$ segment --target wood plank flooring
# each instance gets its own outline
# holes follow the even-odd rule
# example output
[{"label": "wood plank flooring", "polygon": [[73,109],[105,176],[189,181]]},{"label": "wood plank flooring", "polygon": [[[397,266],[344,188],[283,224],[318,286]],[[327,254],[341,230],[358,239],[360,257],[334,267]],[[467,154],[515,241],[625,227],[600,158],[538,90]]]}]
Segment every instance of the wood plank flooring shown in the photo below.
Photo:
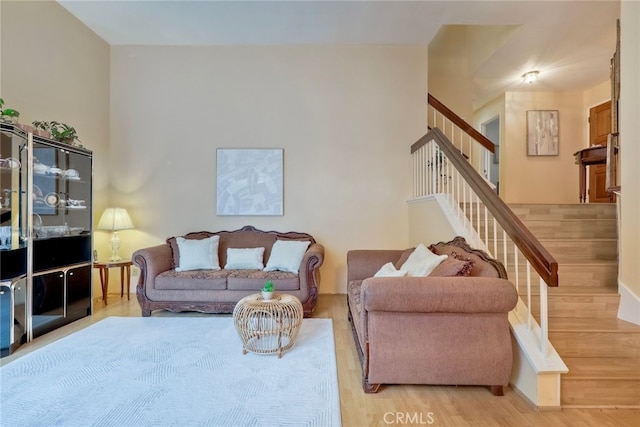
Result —
[{"label": "wood plank flooring", "polygon": [[[425,425],[458,427],[473,426],[548,426],[571,427],[577,426],[596,427],[628,427],[640,425],[640,409],[565,409],[549,412],[538,412],[507,386],[504,397],[494,397],[486,387],[416,386],[395,385],[383,386],[378,394],[364,394],[361,385],[361,370],[347,318],[346,296],[321,294],[314,316],[333,319],[343,427],[388,426],[418,426]],[[105,306],[97,299],[94,304],[94,315],[78,321],[43,336],[20,348],[13,355],[0,359],[0,364],[4,364],[58,339],[110,316],[140,316],[140,310],[134,295],[130,302],[112,293],[109,297],[109,305]],[[175,313],[156,311],[153,316],[204,316],[198,313]],[[599,369],[597,360],[592,362],[596,365],[583,364],[581,370]]]}]

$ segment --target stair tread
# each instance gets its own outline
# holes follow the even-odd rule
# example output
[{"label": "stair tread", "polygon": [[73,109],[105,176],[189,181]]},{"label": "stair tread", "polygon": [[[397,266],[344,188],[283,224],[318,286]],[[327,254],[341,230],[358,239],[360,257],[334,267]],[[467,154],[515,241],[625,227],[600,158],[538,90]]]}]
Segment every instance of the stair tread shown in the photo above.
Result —
[{"label": "stair tread", "polygon": [[601,286],[597,287],[591,286],[569,286],[565,287],[560,286],[556,287],[551,287],[547,290],[549,295],[618,295],[618,291],[617,286]]},{"label": "stair tread", "polygon": [[571,259],[573,260],[562,261],[559,266],[560,269],[563,265],[568,267],[573,266],[580,266],[582,267],[590,265],[599,265],[597,266],[606,265],[618,265],[618,260],[596,259]]},{"label": "stair tread", "polygon": [[[617,218],[565,218],[559,219],[537,218],[528,218],[523,220],[525,223],[530,221],[535,223],[542,222],[575,222],[579,223],[588,222],[600,222],[615,223]],[[484,221],[481,217],[479,221]]]},{"label": "stair tread", "polygon": [[599,237],[577,238],[562,237],[560,238],[537,238],[541,242],[572,242],[570,243],[587,241],[594,242],[606,242],[617,241],[618,239],[614,237],[606,237],[608,238]]},{"label": "stair tread", "polygon": [[[615,217],[611,218],[607,217],[602,218],[554,218],[536,217],[531,218],[522,218],[521,221],[526,224],[528,222],[537,223],[545,223],[568,222],[574,223],[595,222],[606,222],[607,224],[611,224],[616,223],[617,219]],[[481,224],[485,222],[485,217],[481,215],[480,220]],[[489,222],[493,222],[493,217],[489,216]],[[476,218],[474,214],[474,221]]]},{"label": "stair tread", "polygon": [[555,332],[597,332],[620,333],[640,333],[640,326],[632,323],[621,320],[617,318],[597,318],[555,317],[549,316],[549,330]]},{"label": "stair tread", "polygon": [[[561,296],[565,295],[584,296],[618,296],[618,290],[616,286],[560,286],[556,287],[548,287],[547,290],[549,296]],[[531,295],[539,295],[539,288],[536,286],[532,286],[531,291]],[[526,289],[526,285],[519,285],[520,290],[525,291]]]},{"label": "stair tread", "polygon": [[565,357],[563,359],[569,370],[568,374],[563,374],[562,381],[579,379],[584,380],[604,380],[608,379],[637,381],[640,380],[640,358],[617,358],[619,357],[605,358],[575,357]]},{"label": "stair tread", "polygon": [[616,204],[614,203],[599,203],[595,204],[591,203],[528,203],[509,203],[509,206],[526,207],[557,207],[580,208],[586,209],[593,208],[609,208],[607,207],[615,208]]}]

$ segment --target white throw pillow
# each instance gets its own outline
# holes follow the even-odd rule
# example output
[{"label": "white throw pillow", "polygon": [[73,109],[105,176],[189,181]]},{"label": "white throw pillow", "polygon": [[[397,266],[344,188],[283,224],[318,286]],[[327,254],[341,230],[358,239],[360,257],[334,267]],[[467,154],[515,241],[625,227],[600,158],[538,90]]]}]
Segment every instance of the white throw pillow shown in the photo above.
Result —
[{"label": "white throw pillow", "polygon": [[389,262],[384,265],[375,273],[374,277],[402,277],[408,274],[407,270],[397,270],[392,262]]},{"label": "white throw pillow", "polygon": [[186,239],[182,237],[177,237],[176,240],[178,246],[179,256],[179,265],[175,271],[185,271],[201,269],[220,270],[218,252],[219,236],[215,235],[201,240],[191,239]]},{"label": "white throw pillow", "polygon": [[449,256],[445,255],[437,255],[433,253],[427,248],[423,244],[419,244],[400,268],[400,270],[407,270],[409,276],[427,276],[443,261]]},{"label": "white throw pillow", "polygon": [[227,261],[224,269],[258,269],[262,270],[264,266],[263,261],[264,247],[259,247],[255,248],[227,248]]},{"label": "white throw pillow", "polygon": [[276,270],[298,274],[300,265],[308,247],[311,242],[309,241],[282,240],[276,240],[272,248],[270,256],[264,271],[276,271]]}]

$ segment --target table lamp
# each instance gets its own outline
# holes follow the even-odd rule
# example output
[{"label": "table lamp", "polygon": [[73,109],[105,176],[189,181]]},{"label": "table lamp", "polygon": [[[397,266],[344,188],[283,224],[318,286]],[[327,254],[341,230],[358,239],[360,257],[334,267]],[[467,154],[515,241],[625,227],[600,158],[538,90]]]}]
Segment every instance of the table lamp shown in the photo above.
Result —
[{"label": "table lamp", "polygon": [[120,261],[121,259],[118,253],[119,251],[121,242],[118,236],[118,231],[121,230],[130,229],[134,228],[130,217],[126,209],[117,207],[115,208],[107,208],[103,213],[100,219],[97,229],[100,230],[111,230],[113,233],[110,243],[112,253],[110,261]]}]

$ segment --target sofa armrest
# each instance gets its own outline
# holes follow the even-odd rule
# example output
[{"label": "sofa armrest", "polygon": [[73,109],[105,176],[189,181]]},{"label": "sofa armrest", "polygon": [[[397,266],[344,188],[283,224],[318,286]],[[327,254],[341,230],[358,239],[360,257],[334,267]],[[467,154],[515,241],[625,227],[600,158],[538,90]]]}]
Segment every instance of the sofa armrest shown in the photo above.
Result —
[{"label": "sofa armrest", "polygon": [[314,287],[317,288],[320,280],[319,275],[319,267],[323,264],[324,258],[324,246],[317,243],[312,243],[308,248],[301,262],[299,271],[300,285],[301,289],[306,288],[310,289]]},{"label": "sofa armrest", "polygon": [[396,262],[405,250],[351,250],[347,252],[347,284],[354,280],[362,280],[373,277],[376,272],[385,264],[389,262]]},{"label": "sofa armrest", "polygon": [[[324,246],[320,244],[316,243],[312,243],[307,249],[301,263],[301,270],[307,268],[311,265],[315,268],[320,266],[323,262],[324,258]],[[312,260],[313,261],[311,264],[308,262]]]},{"label": "sofa armrest", "polygon": [[171,269],[173,260],[171,250],[169,244],[164,244],[156,246],[150,247],[138,250],[133,253],[132,258],[133,263],[141,270],[140,277],[137,287],[143,290],[149,286],[153,286],[156,276],[161,273]]},{"label": "sofa armrest", "polygon": [[495,313],[508,312],[514,308],[518,300],[518,294],[513,284],[507,280],[494,278],[477,277],[380,277],[378,278],[369,278],[363,281],[361,295],[364,311],[443,313]]}]

